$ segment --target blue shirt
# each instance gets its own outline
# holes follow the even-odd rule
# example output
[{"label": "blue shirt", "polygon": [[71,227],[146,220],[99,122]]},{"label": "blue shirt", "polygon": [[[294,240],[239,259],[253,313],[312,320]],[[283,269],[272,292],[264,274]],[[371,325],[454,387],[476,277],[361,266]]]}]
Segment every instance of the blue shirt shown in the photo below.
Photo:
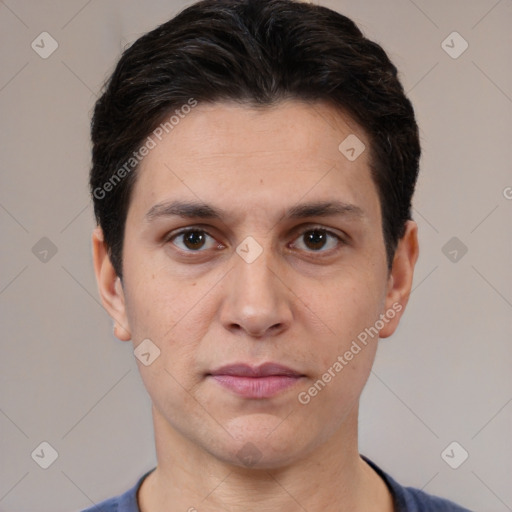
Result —
[{"label": "blue shirt", "polygon": [[[395,512],[472,512],[467,509],[460,506],[448,500],[437,497],[427,494],[421,490],[410,487],[403,487],[366,457],[361,455],[361,456],[381,477],[387,485],[393,497]],[[142,475],[133,488],[121,495],[104,501],[90,508],[84,510],[81,512],[140,512],[137,501],[137,492],[145,477],[151,473],[155,468]]]}]

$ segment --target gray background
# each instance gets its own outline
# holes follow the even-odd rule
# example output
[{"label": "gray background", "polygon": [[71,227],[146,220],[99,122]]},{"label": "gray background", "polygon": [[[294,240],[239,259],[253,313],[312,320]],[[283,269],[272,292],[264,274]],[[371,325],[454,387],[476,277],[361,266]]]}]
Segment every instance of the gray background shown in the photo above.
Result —
[{"label": "gray background", "polygon": [[[146,31],[167,20],[189,2],[154,0],[146,2],[111,0],[33,1],[7,0],[0,3],[0,100],[2,135],[0,146],[0,221],[2,232],[0,286],[2,338],[0,365],[0,511],[75,511],[125,490],[156,463],[149,402],[129,343],[121,343],[112,336],[112,323],[99,302],[92,268],[90,234],[94,224],[87,187],[90,113],[103,80],[113,68],[122,48]],[[424,151],[414,213],[419,229],[421,248],[412,297],[406,314],[394,338],[381,341],[375,367],[362,399],[360,450],[401,482],[453,499],[472,509],[490,512],[512,510],[512,409],[511,362],[512,253],[511,246],[512,189],[510,125],[512,108],[512,0],[374,0],[352,1],[332,0],[321,2],[353,18],[368,36],[381,43],[395,62],[416,109]],[[454,440],[470,454],[458,469],[451,469],[440,454]],[[59,454],[49,469],[42,469],[31,455],[46,440]],[[456,30],[470,45],[459,58],[452,58],[441,45]],[[60,46],[45,60],[30,45],[46,30]],[[462,41],[451,38],[445,43],[460,51]],[[452,462],[461,459],[461,447],[450,453]],[[49,238],[58,252],[43,253],[49,246]],[[442,249],[453,236],[455,245]],[[463,245],[469,250],[461,258]]]}]

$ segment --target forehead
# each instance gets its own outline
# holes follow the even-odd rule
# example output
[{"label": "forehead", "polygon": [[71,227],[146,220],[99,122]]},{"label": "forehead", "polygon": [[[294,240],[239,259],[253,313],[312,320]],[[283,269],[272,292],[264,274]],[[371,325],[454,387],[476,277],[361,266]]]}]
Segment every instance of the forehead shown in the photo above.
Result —
[{"label": "forehead", "polygon": [[[368,202],[368,194],[377,195],[369,171],[369,142],[363,130],[350,118],[324,103],[310,104],[298,101],[286,101],[270,108],[256,109],[233,103],[199,104],[159,140],[155,138],[155,146],[141,162],[130,208],[136,209],[138,218],[160,202],[183,198],[235,208],[267,208],[285,206],[282,200],[287,199],[291,205],[303,198],[311,201],[330,198],[335,194],[340,201],[352,204]],[[361,154],[355,159],[347,159],[346,140]]]},{"label": "forehead", "polygon": [[151,162],[165,149],[183,149],[175,155],[180,159],[210,159],[217,157],[236,159],[238,157],[260,159],[272,154],[293,159],[303,156],[332,162],[340,157],[339,145],[347,136],[356,135],[361,141],[367,138],[358,124],[347,115],[322,102],[308,103],[295,100],[288,100],[271,107],[261,107],[257,109],[231,102],[208,104],[200,104],[180,119],[173,115],[174,126],[168,128],[163,135],[163,141],[157,141],[157,146],[145,160]]}]

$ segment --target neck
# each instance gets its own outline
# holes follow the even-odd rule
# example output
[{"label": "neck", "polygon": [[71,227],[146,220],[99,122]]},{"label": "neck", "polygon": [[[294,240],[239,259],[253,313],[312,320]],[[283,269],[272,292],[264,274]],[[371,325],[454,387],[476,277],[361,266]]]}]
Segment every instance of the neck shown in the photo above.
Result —
[{"label": "neck", "polygon": [[357,427],[358,406],[356,405],[346,418],[341,428],[328,439],[309,453],[282,466],[261,468],[248,468],[219,459],[173,429],[162,415],[153,406],[153,417],[158,466],[145,480],[139,490],[138,499],[141,512],[182,511],[216,512],[220,510],[264,512],[278,510],[285,512],[307,511],[312,512],[346,511],[357,512],[393,512],[392,496],[384,482],[367,463],[360,458],[358,450]]}]

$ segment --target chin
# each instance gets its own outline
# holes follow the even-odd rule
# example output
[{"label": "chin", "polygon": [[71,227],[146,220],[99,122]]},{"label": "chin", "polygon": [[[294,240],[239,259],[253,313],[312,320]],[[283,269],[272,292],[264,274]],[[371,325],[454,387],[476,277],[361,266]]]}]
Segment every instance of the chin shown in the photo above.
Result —
[{"label": "chin", "polygon": [[285,419],[269,415],[256,415],[260,417],[255,419],[253,415],[249,415],[243,418],[237,418],[229,422],[225,429],[231,434],[231,439],[223,439],[229,445],[221,446],[211,452],[218,458],[229,464],[249,469],[273,469],[286,466],[301,458],[307,450],[307,446],[301,446],[297,441],[304,438],[298,431],[297,426],[290,422],[287,426]]}]

